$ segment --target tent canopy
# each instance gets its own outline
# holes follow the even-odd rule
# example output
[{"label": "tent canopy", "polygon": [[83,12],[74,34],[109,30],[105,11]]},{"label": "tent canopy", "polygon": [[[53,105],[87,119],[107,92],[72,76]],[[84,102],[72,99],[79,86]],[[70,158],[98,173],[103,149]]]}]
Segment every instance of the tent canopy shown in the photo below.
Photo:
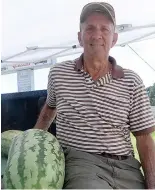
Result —
[{"label": "tent canopy", "polygon": [[[77,34],[79,30],[79,18],[82,7],[87,3],[92,1],[88,0],[61,0],[57,1],[45,0],[13,0],[4,0],[2,4],[3,8],[2,19],[3,32],[2,45],[2,59],[1,68],[2,74],[7,74],[10,72],[16,72],[17,70],[34,67],[34,69],[39,68],[43,68],[49,66],[54,62],[56,62],[56,58],[80,53],[84,50],[78,45]],[[115,9],[116,13],[116,19],[119,36],[118,42],[112,51],[113,54],[122,56],[123,61],[128,58],[127,57],[131,59],[131,50],[128,45],[130,45],[141,53],[144,52],[143,57],[151,66],[149,71],[152,72],[151,67],[155,69],[155,58],[148,59],[154,52],[152,48],[155,47],[155,41],[153,41],[155,37],[155,13],[154,9],[155,5],[155,0],[132,0],[128,1],[122,0],[107,0],[106,2],[111,3]],[[147,50],[149,50],[150,54],[146,56],[146,43],[152,46],[147,45]],[[125,44],[128,48],[123,48]],[[132,52],[132,56],[136,55]]]}]

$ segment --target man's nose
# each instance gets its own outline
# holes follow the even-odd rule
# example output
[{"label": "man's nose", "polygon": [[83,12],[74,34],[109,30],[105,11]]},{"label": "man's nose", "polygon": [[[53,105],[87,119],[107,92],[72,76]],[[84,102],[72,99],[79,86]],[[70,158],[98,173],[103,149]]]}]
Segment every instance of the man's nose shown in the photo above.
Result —
[{"label": "man's nose", "polygon": [[102,33],[100,29],[95,29],[93,33],[92,38],[98,40],[98,39],[102,39]]}]

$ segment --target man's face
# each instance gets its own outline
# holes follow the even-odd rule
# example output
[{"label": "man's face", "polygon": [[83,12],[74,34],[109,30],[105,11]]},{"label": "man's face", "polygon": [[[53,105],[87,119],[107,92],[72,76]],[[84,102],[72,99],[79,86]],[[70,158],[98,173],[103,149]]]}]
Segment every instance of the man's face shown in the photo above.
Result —
[{"label": "man's face", "polygon": [[88,16],[84,23],[81,24],[81,29],[79,33],[78,32],[78,37],[80,45],[84,48],[84,52],[92,56],[100,59],[107,57],[109,54],[110,49],[116,44],[118,36],[116,32],[115,34],[115,29],[113,24],[112,21],[107,18],[107,17],[100,13],[92,13],[92,14]]}]

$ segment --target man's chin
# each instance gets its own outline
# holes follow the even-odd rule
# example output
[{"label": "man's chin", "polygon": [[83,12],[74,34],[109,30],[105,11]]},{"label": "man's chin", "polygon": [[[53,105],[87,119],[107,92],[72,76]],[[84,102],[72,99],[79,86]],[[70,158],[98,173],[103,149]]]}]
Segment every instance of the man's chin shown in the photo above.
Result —
[{"label": "man's chin", "polygon": [[106,54],[105,51],[101,50],[103,51],[98,51],[100,50],[96,51],[91,51],[91,55],[95,57],[99,57],[104,58]]}]

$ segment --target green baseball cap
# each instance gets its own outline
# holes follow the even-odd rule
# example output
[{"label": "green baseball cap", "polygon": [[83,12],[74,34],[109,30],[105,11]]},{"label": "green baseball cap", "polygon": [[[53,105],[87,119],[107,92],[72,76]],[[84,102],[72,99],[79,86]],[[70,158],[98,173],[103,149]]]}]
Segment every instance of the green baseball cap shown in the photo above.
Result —
[{"label": "green baseball cap", "polygon": [[80,23],[83,23],[87,17],[88,16],[92,13],[95,12],[100,12],[104,14],[110,18],[114,25],[115,27],[116,23],[115,16],[115,11],[113,7],[113,6],[108,3],[104,2],[92,2],[87,4],[83,7],[80,17]]}]

